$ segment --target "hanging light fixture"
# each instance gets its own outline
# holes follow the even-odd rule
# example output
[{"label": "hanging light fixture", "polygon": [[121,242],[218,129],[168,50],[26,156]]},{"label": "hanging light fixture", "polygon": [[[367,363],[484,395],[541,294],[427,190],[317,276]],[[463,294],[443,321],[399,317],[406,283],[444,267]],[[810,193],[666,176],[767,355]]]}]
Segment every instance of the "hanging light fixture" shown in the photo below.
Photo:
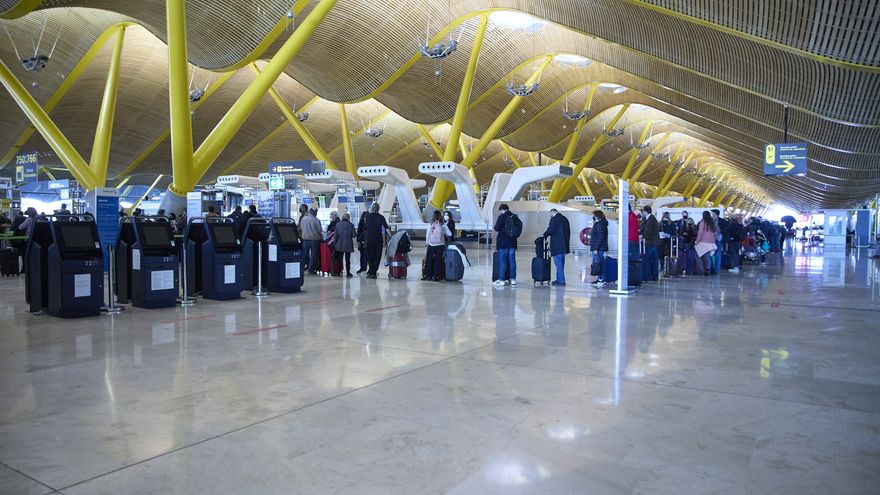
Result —
[{"label": "hanging light fixture", "polygon": [[526,97],[536,92],[539,86],[539,82],[535,82],[529,85],[525,84],[514,85],[516,84],[510,83],[508,84],[507,89],[508,93],[515,96]]}]

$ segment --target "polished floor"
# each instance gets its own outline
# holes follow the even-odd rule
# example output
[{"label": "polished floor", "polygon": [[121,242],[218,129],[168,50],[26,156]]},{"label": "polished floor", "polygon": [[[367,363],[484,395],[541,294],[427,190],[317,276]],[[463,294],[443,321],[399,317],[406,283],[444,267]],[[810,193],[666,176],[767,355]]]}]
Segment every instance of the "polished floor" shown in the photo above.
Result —
[{"label": "polished floor", "polygon": [[149,311],[128,308],[123,314],[69,321],[27,314],[21,293],[24,279],[0,279],[0,491],[4,494],[472,494],[878,494],[880,487],[880,264],[855,253],[834,258],[815,253],[788,255],[783,266],[749,267],[740,274],[661,280],[624,299],[582,284],[588,260],[568,258],[568,288],[532,287],[528,280],[528,254],[520,252],[519,287],[493,288],[488,282],[488,251],[470,251],[473,264],[463,283],[422,283],[413,269],[408,281],[349,279],[308,278],[306,293],[222,303],[203,301],[192,307]]}]

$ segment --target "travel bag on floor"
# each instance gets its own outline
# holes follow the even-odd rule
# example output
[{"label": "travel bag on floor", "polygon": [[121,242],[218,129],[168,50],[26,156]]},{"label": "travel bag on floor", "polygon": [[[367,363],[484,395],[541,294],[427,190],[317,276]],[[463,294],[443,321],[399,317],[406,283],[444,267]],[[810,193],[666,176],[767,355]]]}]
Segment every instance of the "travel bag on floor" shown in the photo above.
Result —
[{"label": "travel bag on floor", "polygon": [[618,276],[617,263],[617,259],[607,256],[603,259],[605,260],[604,272],[603,276],[606,283],[613,283],[617,281]]},{"label": "travel bag on floor", "polygon": [[496,281],[500,279],[500,266],[499,251],[495,250],[497,251],[493,251],[492,262],[492,282]]},{"label": "travel bag on floor", "polygon": [[459,247],[454,244],[448,245],[444,254],[445,266],[445,272],[444,276],[447,281],[458,281],[462,280],[467,260],[465,254]]},{"label": "travel bag on floor", "polygon": [[334,250],[325,242],[321,242],[320,247],[320,271],[326,276],[327,276],[334,272]]},{"label": "travel bag on floor", "polygon": [[7,247],[0,250],[0,275],[5,276],[19,276],[18,250],[12,247]]},{"label": "travel bag on floor", "polygon": [[389,278],[400,279],[405,279],[407,276],[407,253],[397,253],[389,259]]},{"label": "travel bag on floor", "polygon": [[536,255],[532,260],[532,277],[535,284],[542,284],[550,281],[551,273],[551,267],[548,247],[546,239],[542,237],[535,239]]},{"label": "travel bag on floor", "polygon": [[640,287],[642,282],[642,260],[633,260],[629,261],[628,270],[628,276],[627,285],[630,287]]}]

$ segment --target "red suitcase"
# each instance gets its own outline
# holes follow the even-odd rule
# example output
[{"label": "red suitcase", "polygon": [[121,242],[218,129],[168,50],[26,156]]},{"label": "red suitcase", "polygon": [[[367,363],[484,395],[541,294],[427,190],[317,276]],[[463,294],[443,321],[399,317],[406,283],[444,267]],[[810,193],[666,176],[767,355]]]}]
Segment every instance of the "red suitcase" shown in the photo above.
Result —
[{"label": "red suitcase", "polygon": [[398,253],[392,257],[389,263],[389,278],[404,279],[407,277],[407,272],[406,253]]},{"label": "red suitcase", "polygon": [[320,270],[324,276],[329,276],[333,273],[334,255],[334,250],[325,242],[321,242],[320,249]]}]

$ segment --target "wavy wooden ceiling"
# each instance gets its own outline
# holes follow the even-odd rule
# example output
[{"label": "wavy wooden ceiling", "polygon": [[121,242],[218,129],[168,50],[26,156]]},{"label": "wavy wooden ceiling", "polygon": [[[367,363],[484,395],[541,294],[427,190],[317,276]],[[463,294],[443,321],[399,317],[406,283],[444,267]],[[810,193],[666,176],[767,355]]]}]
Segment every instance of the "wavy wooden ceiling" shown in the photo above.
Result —
[{"label": "wavy wooden ceiling", "polygon": [[[576,158],[583,154],[621,103],[634,103],[619,126],[640,127],[647,118],[657,121],[655,133],[674,132],[665,148],[709,151],[742,186],[801,208],[846,206],[880,192],[880,53],[880,6],[872,1],[785,2],[785,9],[773,2],[702,0],[489,1],[341,0],[275,86],[292,106],[312,105],[306,125],[338,164],[343,163],[337,101],[356,102],[347,112],[353,130],[385,111],[386,132],[380,139],[353,136],[358,164],[387,163],[414,170],[419,161],[432,159],[413,122],[434,126],[451,118],[476,26],[475,14],[487,8],[520,10],[550,21],[535,33],[493,25],[486,35],[464,132],[478,138],[509,99],[505,83],[526,79],[541,56],[550,53],[575,53],[599,62],[584,69],[554,62],[543,74],[540,88],[502,130],[503,140],[520,152],[542,150],[553,159],[561,159],[573,125],[560,116],[567,93],[569,105],[583,104],[589,83],[618,83],[632,89],[620,94],[600,89],[591,107],[591,119],[579,139]],[[48,69],[38,74],[24,72],[9,45],[0,47],[0,55],[25,83],[35,81],[34,96],[44,104],[102,31],[117,22],[132,21],[144,26],[128,28],[123,56],[122,79],[110,164],[111,175],[121,172],[167,128],[167,78],[164,43],[164,3],[127,0],[45,0],[42,10],[12,21],[1,21],[18,47],[30,47],[48,15],[46,39],[61,35]],[[216,73],[247,59],[291,6],[289,1],[263,0],[235,2],[188,0],[189,60],[200,67],[194,79],[203,85],[220,77]],[[209,173],[207,180],[235,166],[237,171],[262,172],[267,161],[311,156],[267,96]],[[110,50],[105,47],[51,114],[81,152],[87,157]],[[790,104],[790,139],[811,142],[808,177],[776,179],[762,177],[762,144],[781,141],[783,103]],[[254,76],[244,67],[199,107],[194,116],[194,142],[199,143]],[[425,59],[410,61],[430,24],[431,34],[452,23],[459,50],[441,63]],[[0,95],[0,151],[10,147],[28,124],[6,93]],[[589,166],[619,174],[629,157],[628,134],[605,146]],[[154,174],[170,172],[170,152],[165,141],[135,171]],[[478,178],[508,168],[499,144],[492,144],[477,167]],[[668,163],[653,163],[641,177],[648,183],[658,184]],[[442,141],[449,128],[441,125],[431,132]],[[38,136],[25,146],[48,149]],[[262,56],[269,58],[283,39],[275,41]],[[0,12],[17,2],[0,0]],[[309,14],[308,4],[298,18]]]}]

